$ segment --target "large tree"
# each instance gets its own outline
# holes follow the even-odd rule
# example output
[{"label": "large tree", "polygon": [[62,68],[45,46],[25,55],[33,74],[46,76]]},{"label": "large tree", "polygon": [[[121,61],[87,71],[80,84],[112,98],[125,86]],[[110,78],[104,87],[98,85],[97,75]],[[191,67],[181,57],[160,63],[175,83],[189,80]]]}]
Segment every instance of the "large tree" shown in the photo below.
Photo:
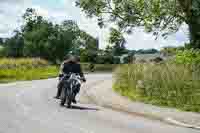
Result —
[{"label": "large tree", "polygon": [[89,62],[96,63],[97,59],[98,52],[99,48],[99,42],[98,38],[95,38],[89,34],[83,31],[80,31],[79,34],[79,36],[77,40],[76,41],[77,44],[80,44],[76,46],[78,46],[80,47],[75,49],[75,50],[79,49],[80,51],[81,61],[85,62]]},{"label": "large tree", "polygon": [[5,55],[3,56],[14,57],[22,57],[23,55],[24,43],[22,35],[19,31],[15,31],[15,35],[12,37],[6,40],[5,45],[4,45],[6,52],[5,50]]},{"label": "large tree", "polygon": [[54,62],[62,60],[65,55],[68,54],[69,51],[73,49],[75,44],[75,40],[78,38],[80,30],[78,26],[74,21],[70,20],[63,21],[60,25],[56,24],[55,25],[51,22],[46,20],[41,16],[39,16],[35,10],[29,7],[23,17],[25,22],[25,24],[22,29],[22,32],[25,44],[24,49],[24,53],[26,56],[37,57],[41,57],[50,60]]},{"label": "large tree", "polygon": [[[96,59],[99,47],[98,39],[97,39],[85,32],[79,29],[78,25],[75,21],[69,20],[64,21],[60,24],[55,24],[47,20],[43,17],[37,14],[36,9],[28,8],[23,16],[24,24],[19,31],[15,31],[14,36],[6,40],[6,46],[5,50],[8,56],[15,57],[23,57],[21,56],[30,57],[39,57],[44,58],[54,63],[60,62],[66,54],[72,51],[74,54],[81,55],[81,53],[86,57],[86,61],[92,62],[96,62]],[[1,49],[0,53],[2,56],[5,55],[2,51],[5,49]],[[1,38],[0,41],[1,44]]]},{"label": "large tree", "polygon": [[113,28],[111,28],[111,32],[110,34],[109,41],[112,45],[113,43],[112,49],[113,55],[116,56],[120,56],[124,54],[128,54],[126,53],[128,52],[125,46],[126,42],[125,39],[119,31]]},{"label": "large tree", "polygon": [[161,34],[166,37],[169,33],[176,32],[184,23],[188,24],[189,28],[190,37],[190,41],[193,48],[200,48],[200,0],[77,0],[77,5],[90,17],[94,17],[94,16],[98,17],[98,23],[100,27],[104,27],[105,23],[111,22],[118,25],[118,30],[123,33],[124,32],[131,33],[134,27],[144,27],[147,32],[153,32],[153,34],[157,36]]}]

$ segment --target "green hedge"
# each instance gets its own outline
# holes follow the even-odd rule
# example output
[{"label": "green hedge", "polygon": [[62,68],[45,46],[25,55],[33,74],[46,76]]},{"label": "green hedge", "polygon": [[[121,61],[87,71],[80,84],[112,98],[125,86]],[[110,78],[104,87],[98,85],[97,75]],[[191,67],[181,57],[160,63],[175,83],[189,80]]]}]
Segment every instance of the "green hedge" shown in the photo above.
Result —
[{"label": "green hedge", "polygon": [[178,108],[183,110],[190,111],[200,112],[200,68],[194,67],[191,65],[176,64],[166,63],[161,64],[139,64],[125,65],[118,67],[115,73],[115,78],[114,89],[121,94],[128,97],[133,100],[143,101],[144,102],[153,104]]}]

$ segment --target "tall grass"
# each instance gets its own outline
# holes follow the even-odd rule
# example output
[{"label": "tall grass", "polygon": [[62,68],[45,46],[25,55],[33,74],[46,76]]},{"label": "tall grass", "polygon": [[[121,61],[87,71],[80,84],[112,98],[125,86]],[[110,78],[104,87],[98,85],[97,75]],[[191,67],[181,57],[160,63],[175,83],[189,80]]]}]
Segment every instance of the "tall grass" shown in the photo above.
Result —
[{"label": "tall grass", "polygon": [[125,65],[118,67],[115,73],[115,80],[114,89],[123,95],[128,97],[133,100],[136,100],[157,105],[167,106],[174,107],[185,110],[189,111],[193,111],[200,112],[200,68],[192,65],[188,65],[169,63],[165,63],[161,64],[137,64]]},{"label": "tall grass", "polygon": [[[54,77],[58,76],[59,66],[54,66],[52,65],[47,61],[43,59],[37,58],[0,58],[0,83],[15,81],[24,80],[44,79]],[[117,65],[103,64],[95,64],[95,71],[102,72],[108,71],[111,72],[116,66]],[[89,63],[82,63],[81,66],[82,64],[83,71],[90,71]]]},{"label": "tall grass", "polygon": [[37,58],[0,58],[0,69],[7,69],[22,68],[22,67],[25,68],[36,68],[48,66],[50,65],[49,62],[43,59]]},{"label": "tall grass", "polygon": [[15,81],[22,80],[31,80],[40,79],[44,79],[52,77],[56,77],[58,74],[58,68],[57,66],[53,66],[48,63],[48,61],[38,58],[21,58],[17,59],[11,58],[4,58],[0,59],[0,83]]}]

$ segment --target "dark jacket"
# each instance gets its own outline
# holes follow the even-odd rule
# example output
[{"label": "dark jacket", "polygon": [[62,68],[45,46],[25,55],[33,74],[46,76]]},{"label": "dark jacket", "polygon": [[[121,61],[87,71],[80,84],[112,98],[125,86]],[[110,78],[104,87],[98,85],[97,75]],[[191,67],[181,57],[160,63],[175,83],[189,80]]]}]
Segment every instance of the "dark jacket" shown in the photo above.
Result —
[{"label": "dark jacket", "polygon": [[[82,71],[81,66],[80,64],[72,62],[72,61],[68,62],[64,62],[61,64],[59,78],[59,82],[57,88],[58,88],[57,95],[56,97],[60,97],[62,90],[63,83],[64,79],[68,78],[70,77],[67,77],[63,78],[64,74],[66,74],[75,73],[80,75],[84,83],[85,81],[86,83],[86,80]],[[80,89],[80,88],[77,88],[76,93],[78,93]]]},{"label": "dark jacket", "polygon": [[71,62],[64,63],[62,69],[62,71],[64,74],[75,73],[79,74],[83,79],[84,77],[84,73],[83,75],[82,69],[80,64],[76,63],[69,61]]}]

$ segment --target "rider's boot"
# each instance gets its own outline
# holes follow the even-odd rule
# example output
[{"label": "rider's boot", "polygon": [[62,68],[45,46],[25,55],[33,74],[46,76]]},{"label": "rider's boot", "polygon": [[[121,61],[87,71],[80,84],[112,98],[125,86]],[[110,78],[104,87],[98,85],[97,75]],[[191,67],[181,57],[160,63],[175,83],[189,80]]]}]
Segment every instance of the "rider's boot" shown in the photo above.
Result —
[{"label": "rider's boot", "polygon": [[75,105],[77,103],[76,99],[73,99],[72,101]]},{"label": "rider's boot", "polygon": [[60,88],[58,88],[57,95],[53,97],[56,99],[60,99],[60,97],[62,89]]},{"label": "rider's boot", "polygon": [[60,99],[61,94],[62,90],[62,83],[60,81],[57,87],[57,92],[56,96],[53,97],[56,99]]},{"label": "rider's boot", "polygon": [[54,96],[55,99],[59,99],[59,96]]},{"label": "rider's boot", "polygon": [[74,94],[74,96],[72,100],[72,101],[75,105],[77,103],[76,98],[76,94]]}]

